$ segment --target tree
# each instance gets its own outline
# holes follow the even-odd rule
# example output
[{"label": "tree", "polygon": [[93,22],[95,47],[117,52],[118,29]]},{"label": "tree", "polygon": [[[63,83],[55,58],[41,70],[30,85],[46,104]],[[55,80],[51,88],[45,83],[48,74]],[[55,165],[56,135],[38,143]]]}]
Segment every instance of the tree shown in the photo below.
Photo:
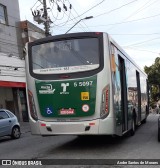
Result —
[{"label": "tree", "polygon": [[160,101],[160,57],[157,57],[155,60],[154,64],[153,64],[150,66],[149,67],[145,66],[144,69],[144,70],[148,76],[148,81],[150,89],[151,95],[151,104],[158,101],[159,99]]}]

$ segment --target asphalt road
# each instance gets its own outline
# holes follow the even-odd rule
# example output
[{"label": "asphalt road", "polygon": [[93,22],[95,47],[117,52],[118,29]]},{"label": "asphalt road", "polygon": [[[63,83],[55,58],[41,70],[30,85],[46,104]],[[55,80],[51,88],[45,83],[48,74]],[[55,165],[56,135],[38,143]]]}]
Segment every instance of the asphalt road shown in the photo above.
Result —
[{"label": "asphalt road", "polygon": [[[105,136],[93,136],[86,138],[79,138],[76,136],[56,136],[48,137],[34,136],[29,132],[23,133],[20,139],[14,140],[10,138],[6,137],[0,138],[0,159],[160,159],[160,144],[157,139],[157,126],[158,114],[150,114],[147,119],[146,124],[142,124],[136,131],[134,136],[115,137]],[[85,166],[76,166],[79,168],[83,168]],[[114,167],[126,167],[124,166],[111,166]],[[154,166],[144,166],[149,168]],[[62,167],[61,165],[56,167]],[[70,165],[65,167],[71,167]],[[95,165],[90,167],[96,167]]]}]

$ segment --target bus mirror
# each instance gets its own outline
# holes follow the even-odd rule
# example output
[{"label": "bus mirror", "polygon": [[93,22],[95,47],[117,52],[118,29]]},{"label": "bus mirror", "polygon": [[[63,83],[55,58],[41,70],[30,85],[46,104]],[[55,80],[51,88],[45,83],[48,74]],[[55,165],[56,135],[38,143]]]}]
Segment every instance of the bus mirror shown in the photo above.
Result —
[{"label": "bus mirror", "polygon": [[112,54],[111,59],[111,66],[112,72],[114,72],[115,74],[116,70],[116,65],[115,60],[115,56],[116,55]]}]

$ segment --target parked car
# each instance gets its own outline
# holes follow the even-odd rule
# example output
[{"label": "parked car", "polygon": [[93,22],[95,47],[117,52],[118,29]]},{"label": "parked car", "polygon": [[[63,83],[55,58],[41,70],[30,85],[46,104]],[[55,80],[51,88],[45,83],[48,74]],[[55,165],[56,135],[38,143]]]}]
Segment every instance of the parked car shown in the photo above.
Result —
[{"label": "parked car", "polygon": [[20,137],[21,134],[20,129],[20,125],[18,121],[16,116],[11,112],[8,110],[4,109],[0,109],[0,137],[3,136],[10,136],[15,139],[21,138]]}]

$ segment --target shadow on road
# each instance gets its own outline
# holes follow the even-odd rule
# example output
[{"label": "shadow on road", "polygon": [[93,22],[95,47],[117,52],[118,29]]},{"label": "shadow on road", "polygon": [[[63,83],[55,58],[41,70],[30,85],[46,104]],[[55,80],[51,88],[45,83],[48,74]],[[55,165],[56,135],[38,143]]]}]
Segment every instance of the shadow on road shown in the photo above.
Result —
[{"label": "shadow on road", "polygon": [[158,119],[157,115],[153,115],[151,114],[148,118],[146,124],[143,124],[138,127],[134,136],[129,136],[131,135],[127,134],[121,137],[116,136],[116,137],[109,136],[105,135],[99,136],[77,136],[69,141],[67,141],[64,143],[56,147],[50,148],[51,149],[47,152],[50,154],[63,153],[65,153],[69,151],[78,151],[76,152],[83,151],[85,154],[87,150],[89,152],[93,151],[96,152],[96,150],[116,151],[124,146],[125,146],[132,149],[130,150],[134,150],[136,145],[140,147],[142,145],[147,145],[150,141],[152,139],[156,141],[157,139],[157,119]]},{"label": "shadow on road", "polygon": [[101,149],[109,149],[109,150],[114,146],[119,147],[117,146],[121,146],[121,144],[125,143],[125,139],[126,141],[129,137],[130,136],[126,135],[122,137],[115,137],[103,135],[101,136],[96,136],[92,135],[90,136],[78,136],[74,138],[74,139],[63,144],[57,147],[52,149],[51,147],[49,151],[48,150],[48,154],[54,154],[58,152],[59,153],[75,151],[83,151],[85,152],[86,150],[91,151],[95,151]]},{"label": "shadow on road", "polygon": [[13,140],[10,136],[3,136],[5,137],[0,137],[0,143],[7,142]]}]

